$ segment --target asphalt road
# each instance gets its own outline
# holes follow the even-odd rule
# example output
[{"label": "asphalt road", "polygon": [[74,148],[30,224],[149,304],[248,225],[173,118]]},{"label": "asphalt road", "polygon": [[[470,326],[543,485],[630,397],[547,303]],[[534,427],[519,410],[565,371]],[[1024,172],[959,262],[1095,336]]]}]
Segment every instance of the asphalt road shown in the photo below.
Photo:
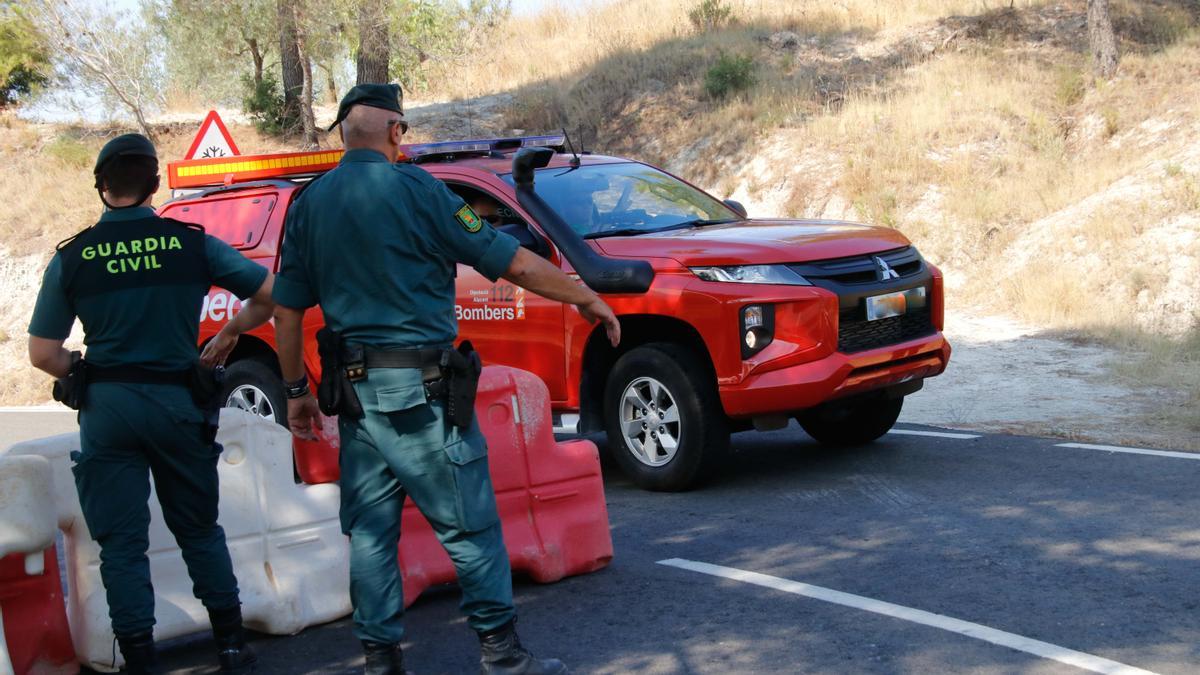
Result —
[{"label": "asphalt road", "polygon": [[[611,566],[600,572],[547,585],[517,580],[521,638],[535,653],[563,658],[576,673],[1043,673],[1094,672],[1197,672],[1200,668],[1200,494],[1200,455],[1168,456],[1061,447],[1061,441],[1005,436],[954,438],[894,434],[867,448],[840,452],[819,448],[794,426],[785,431],[735,436],[735,459],[719,479],[701,490],[677,495],[641,492],[606,465],[608,503],[616,554]],[[420,674],[477,672],[477,643],[457,611],[458,591],[447,587],[427,593],[408,610],[406,652],[409,668]],[[345,619],[289,637],[253,636],[266,673],[351,672],[361,668],[361,653]],[[164,643],[160,658],[167,672],[211,672],[211,645],[203,635]]]}]

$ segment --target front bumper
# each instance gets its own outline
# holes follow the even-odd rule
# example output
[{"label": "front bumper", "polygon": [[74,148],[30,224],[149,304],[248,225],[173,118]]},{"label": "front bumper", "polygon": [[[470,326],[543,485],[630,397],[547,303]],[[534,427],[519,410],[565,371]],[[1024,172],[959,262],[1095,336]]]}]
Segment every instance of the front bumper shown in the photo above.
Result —
[{"label": "front bumper", "polygon": [[835,352],[821,359],[759,374],[751,374],[736,384],[728,383],[720,385],[719,394],[727,415],[733,418],[748,418],[769,415],[788,414],[835,399],[868,392],[940,374],[946,369],[951,353],[950,346],[940,331],[933,335],[873,350],[847,354]]}]

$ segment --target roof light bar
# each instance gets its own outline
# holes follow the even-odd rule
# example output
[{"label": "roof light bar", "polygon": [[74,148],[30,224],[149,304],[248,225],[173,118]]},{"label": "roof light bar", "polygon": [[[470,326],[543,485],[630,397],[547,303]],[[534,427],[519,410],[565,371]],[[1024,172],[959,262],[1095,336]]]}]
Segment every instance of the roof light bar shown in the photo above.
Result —
[{"label": "roof light bar", "polygon": [[325,151],[245,156],[180,161],[168,163],[168,184],[171,189],[194,188],[288,176],[318,173],[334,168],[340,161],[343,151],[339,149]]},{"label": "roof light bar", "polygon": [[[343,154],[343,149],[321,151],[255,155],[177,161],[168,164],[168,186],[174,190],[201,188],[275,178],[319,174],[336,167]],[[402,153],[398,161],[418,161],[424,157],[517,149],[525,147],[544,147],[561,148],[565,142],[565,136],[544,136],[440,142],[402,146]]]},{"label": "roof light bar", "polygon": [[404,146],[404,153],[415,160],[433,155],[446,155],[472,153],[482,153],[527,147],[562,147],[565,142],[565,137],[561,135],[491,139],[482,139],[428,143]]}]

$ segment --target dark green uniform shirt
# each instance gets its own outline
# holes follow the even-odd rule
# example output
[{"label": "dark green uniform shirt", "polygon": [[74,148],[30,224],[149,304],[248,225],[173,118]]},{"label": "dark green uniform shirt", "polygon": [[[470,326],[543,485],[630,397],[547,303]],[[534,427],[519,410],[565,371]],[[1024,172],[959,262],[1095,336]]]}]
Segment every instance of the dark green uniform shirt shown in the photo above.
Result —
[{"label": "dark green uniform shirt", "polygon": [[266,269],[249,260],[224,242],[178,222],[159,218],[150,207],[111,210],[103,214],[99,222],[56,253],[46,269],[29,328],[30,335],[53,340],[66,340],[77,316],[84,327],[87,360],[98,367],[132,365],[159,370],[183,370],[196,361],[201,306],[212,285],[223,287],[243,299],[256,293],[267,276]]},{"label": "dark green uniform shirt", "polygon": [[370,150],[357,149],[346,152],[338,167],[308,185],[289,208],[281,265],[274,287],[274,300],[281,305],[302,310],[320,303],[328,326],[350,340],[384,348],[444,347],[452,344],[458,332],[454,309],[456,263],[468,264],[493,281],[507,270],[519,246],[516,239],[487,225],[455,194],[428,173],[412,165],[390,163],[383,154]]}]

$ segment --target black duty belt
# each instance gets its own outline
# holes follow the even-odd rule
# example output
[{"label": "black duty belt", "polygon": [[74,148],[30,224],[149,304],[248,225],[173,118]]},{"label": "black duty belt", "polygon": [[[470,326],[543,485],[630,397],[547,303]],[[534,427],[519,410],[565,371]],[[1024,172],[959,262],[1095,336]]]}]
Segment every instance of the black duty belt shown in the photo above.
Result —
[{"label": "black duty belt", "polygon": [[101,383],[105,382],[118,383],[147,384],[160,384],[190,386],[191,370],[175,371],[162,371],[133,366],[100,367],[88,365],[86,369],[86,377],[89,383]]},{"label": "black duty belt", "polygon": [[366,348],[364,352],[364,360],[366,369],[385,368],[414,368],[422,370],[423,380],[427,382],[439,379],[443,376],[442,369],[442,357],[445,351],[440,349],[423,349],[381,350]]}]

